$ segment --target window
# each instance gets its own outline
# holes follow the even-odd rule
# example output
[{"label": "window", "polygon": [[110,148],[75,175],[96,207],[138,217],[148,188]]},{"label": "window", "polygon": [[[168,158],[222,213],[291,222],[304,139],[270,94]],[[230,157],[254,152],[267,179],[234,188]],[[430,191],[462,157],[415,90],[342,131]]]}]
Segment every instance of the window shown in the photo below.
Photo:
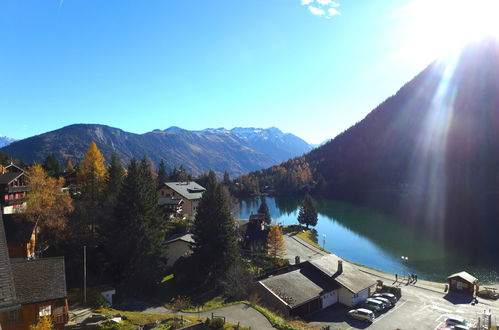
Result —
[{"label": "window", "polygon": [[46,305],[48,306],[43,306],[39,308],[39,315],[40,317],[45,316],[50,316],[51,314],[51,305]]},{"label": "window", "polygon": [[11,323],[17,323],[22,322],[22,313],[20,309],[16,309],[18,310],[9,311],[8,318],[8,322]]}]

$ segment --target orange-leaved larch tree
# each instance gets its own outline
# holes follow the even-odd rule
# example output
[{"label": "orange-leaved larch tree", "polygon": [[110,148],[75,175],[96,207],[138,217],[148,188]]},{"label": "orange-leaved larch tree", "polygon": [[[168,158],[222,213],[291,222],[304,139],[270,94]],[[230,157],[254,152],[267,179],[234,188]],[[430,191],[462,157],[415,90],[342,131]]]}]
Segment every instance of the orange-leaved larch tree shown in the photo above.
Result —
[{"label": "orange-leaved larch tree", "polygon": [[100,195],[104,189],[107,176],[107,170],[104,157],[98,148],[95,142],[91,142],[83,160],[79,163],[78,172],[78,180],[84,194],[87,194],[92,200],[96,200]]},{"label": "orange-leaved larch tree", "polygon": [[284,240],[281,229],[279,225],[276,220],[274,220],[268,234],[267,239],[267,253],[274,257],[276,264],[277,262],[277,257],[281,257],[285,255],[285,245]]},{"label": "orange-leaved larch tree", "polygon": [[37,323],[29,326],[29,330],[50,330],[54,329],[54,327],[51,316],[43,316],[41,317],[40,317]]},{"label": "orange-leaved larch tree", "polygon": [[27,169],[27,183],[29,190],[27,197],[27,206],[22,215],[29,221],[34,224],[34,230],[36,237],[38,251],[43,251],[46,246],[46,242],[39,240],[39,234],[46,234],[53,233],[52,237],[57,236],[65,227],[68,221],[67,215],[73,211],[73,207],[72,200],[68,193],[62,190],[64,182],[63,178],[58,179],[48,176],[40,164],[35,164]]}]

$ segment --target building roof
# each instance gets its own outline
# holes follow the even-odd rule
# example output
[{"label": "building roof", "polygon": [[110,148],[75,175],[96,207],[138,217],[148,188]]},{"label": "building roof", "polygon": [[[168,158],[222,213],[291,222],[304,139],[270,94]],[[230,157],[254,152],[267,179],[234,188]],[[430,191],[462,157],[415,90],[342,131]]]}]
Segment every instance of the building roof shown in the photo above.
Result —
[{"label": "building roof", "polygon": [[[356,267],[350,263],[345,261],[333,254],[329,254],[319,258],[307,261],[309,263],[314,267],[353,293],[357,293],[376,284],[376,281],[362,272]],[[342,273],[338,272],[338,261],[342,261]]]},{"label": "building roof", "polygon": [[470,274],[464,271],[461,272],[457,273],[456,273],[449,276],[448,279],[454,278],[455,277],[459,277],[472,284],[479,282],[477,281],[479,280]]},{"label": "building roof", "polygon": [[203,193],[206,189],[200,185],[192,181],[187,182],[166,182],[165,185],[173,190],[183,197],[189,200],[194,200],[201,199]]},{"label": "building roof", "polygon": [[0,311],[16,306],[16,295],[14,282],[13,275],[10,262],[5,234],[4,229],[2,215],[0,211]]},{"label": "building roof", "polygon": [[158,205],[170,205],[177,206],[182,204],[184,200],[175,198],[167,197],[160,197],[158,200]]},{"label": "building roof", "polygon": [[5,173],[1,174],[0,172],[0,184],[8,184],[24,174],[23,172],[15,172],[11,173]]},{"label": "building roof", "polygon": [[183,241],[192,244],[195,242],[191,233],[181,233],[179,234],[178,234],[168,237],[165,242],[167,244],[171,243],[175,241]]},{"label": "building roof", "polygon": [[55,257],[53,258],[45,258],[32,260],[12,261],[11,264],[18,303],[22,304],[26,304],[67,298],[64,257]]},{"label": "building roof", "polygon": [[332,282],[327,281],[323,276],[305,268],[304,268],[278,275],[259,281],[265,288],[277,296],[291,308],[295,308],[317,298],[323,294],[330,292],[339,287],[339,286]]}]

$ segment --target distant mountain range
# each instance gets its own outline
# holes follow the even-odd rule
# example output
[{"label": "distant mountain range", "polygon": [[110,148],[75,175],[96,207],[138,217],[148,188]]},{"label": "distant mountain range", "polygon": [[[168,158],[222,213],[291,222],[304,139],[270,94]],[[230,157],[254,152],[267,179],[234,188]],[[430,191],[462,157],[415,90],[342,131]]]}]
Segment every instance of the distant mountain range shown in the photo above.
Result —
[{"label": "distant mountain range", "polygon": [[133,157],[139,158],[146,156],[157,164],[163,159],[169,168],[182,166],[195,175],[208,170],[213,170],[220,174],[227,170],[231,176],[235,176],[259,169],[271,166],[289,158],[304,154],[312,149],[308,143],[294,135],[282,132],[276,128],[263,129],[259,128],[236,128],[229,130],[222,128],[191,131],[177,127],[173,127],[163,130],[158,129],[144,134],[137,134],[126,132],[120,129],[103,125],[89,124],[75,124],[63,128],[15,142],[1,149],[7,154],[13,157],[22,159],[26,162],[41,162],[52,152],[61,162],[70,157],[77,161],[81,159],[86,151],[90,142],[95,141],[108,160],[112,152],[116,151],[125,164]]},{"label": "distant mountain range", "polygon": [[392,213],[420,228],[429,228],[428,232],[438,233],[440,238],[451,239],[450,233],[457,233],[453,239],[476,238],[499,230],[499,88],[499,45],[497,39],[485,39],[468,46],[457,56],[437,61],[428,67],[370,113],[362,120],[324,145],[301,157],[292,159],[272,168],[251,175],[258,179],[259,187],[273,185],[277,192],[283,188],[298,191],[310,190],[337,198],[375,207]]},{"label": "distant mountain range", "polygon": [[4,136],[0,135],[0,148],[1,148],[10,144],[15,141],[17,140]]}]

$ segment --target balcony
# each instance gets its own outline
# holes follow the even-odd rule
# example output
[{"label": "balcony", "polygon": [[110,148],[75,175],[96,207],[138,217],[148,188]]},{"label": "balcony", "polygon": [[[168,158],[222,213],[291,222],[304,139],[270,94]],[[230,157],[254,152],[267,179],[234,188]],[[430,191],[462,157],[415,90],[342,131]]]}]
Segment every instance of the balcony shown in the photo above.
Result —
[{"label": "balcony", "polygon": [[13,186],[8,186],[7,191],[8,193],[12,193],[25,192],[29,190],[27,186],[19,186],[11,187]]},{"label": "balcony", "polygon": [[27,200],[27,198],[25,197],[21,198],[13,199],[4,200],[3,204],[6,206],[19,205],[25,203]]},{"label": "balcony", "polygon": [[60,306],[62,307],[56,307],[53,311],[52,315],[54,319],[54,324],[66,324],[69,320],[68,311],[66,307],[64,306]]}]

